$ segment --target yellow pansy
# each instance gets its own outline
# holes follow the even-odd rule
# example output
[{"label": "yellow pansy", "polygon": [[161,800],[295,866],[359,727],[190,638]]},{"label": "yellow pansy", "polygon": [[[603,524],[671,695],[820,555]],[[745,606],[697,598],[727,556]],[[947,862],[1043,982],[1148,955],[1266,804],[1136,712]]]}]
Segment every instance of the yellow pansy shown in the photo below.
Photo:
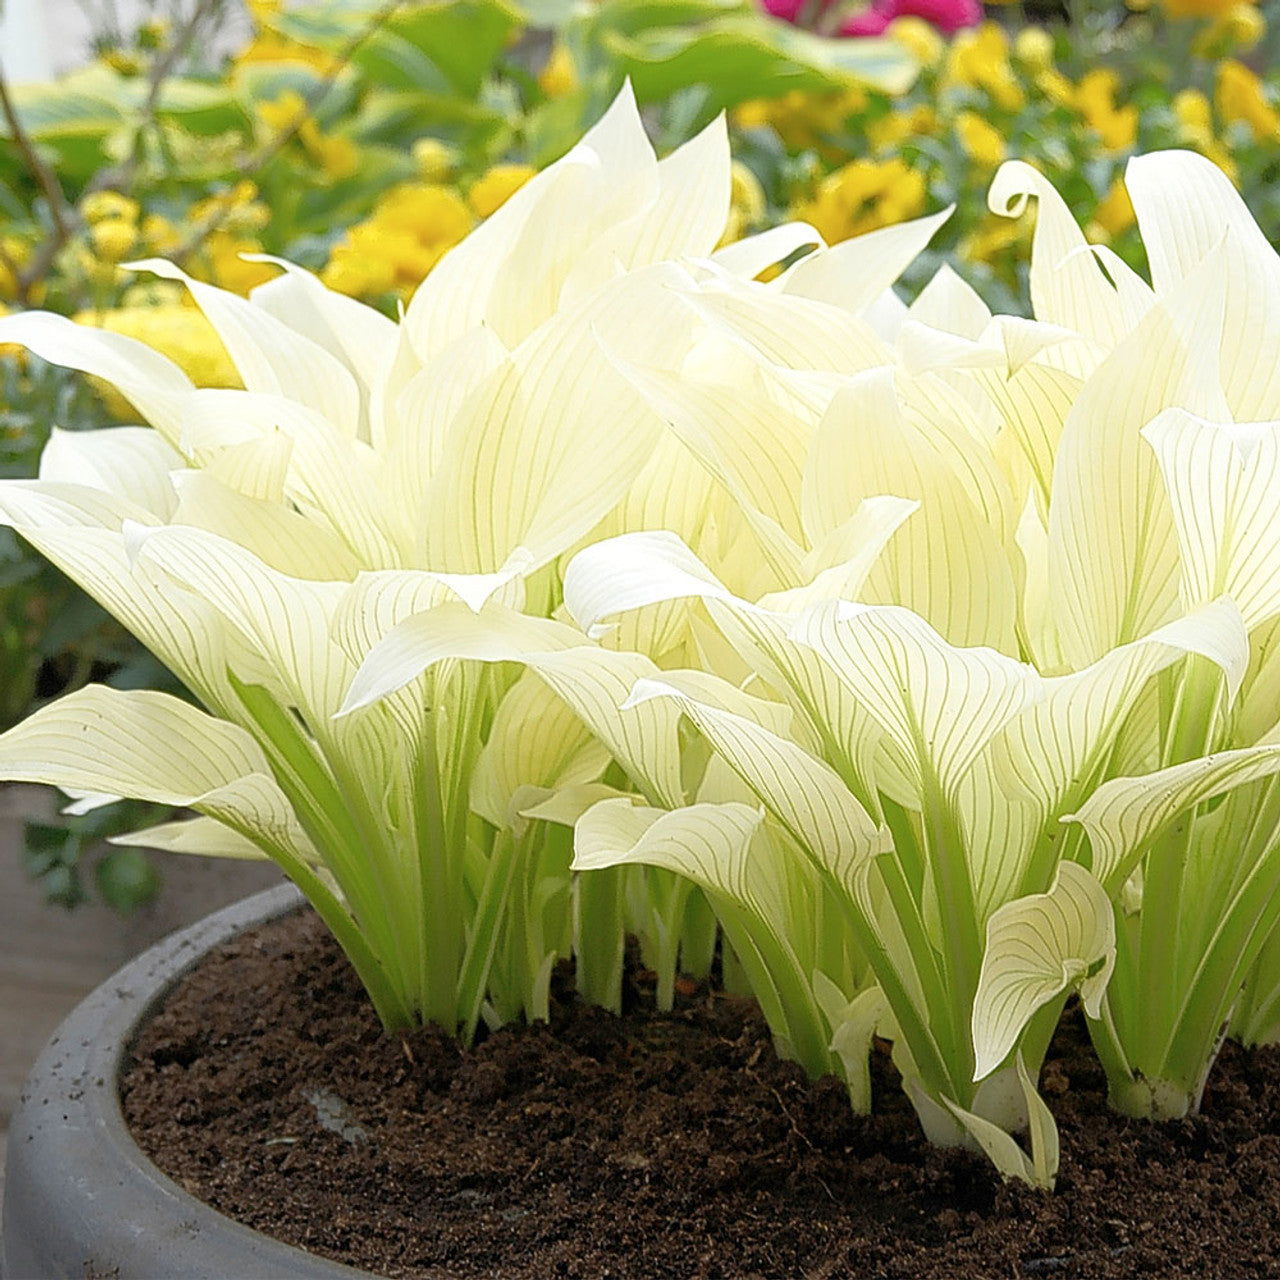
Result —
[{"label": "yellow pansy", "polygon": [[567,47],[558,41],[553,45],[547,60],[537,78],[537,83],[543,94],[549,98],[558,98],[573,92],[578,86],[578,76],[572,57]]},{"label": "yellow pansy", "polygon": [[967,155],[981,168],[994,169],[1007,157],[1005,141],[1000,131],[975,112],[965,110],[957,115],[954,125],[960,144]]},{"label": "yellow pansy", "polygon": [[940,126],[933,108],[927,104],[921,103],[906,109],[896,109],[883,116],[867,122],[865,129],[867,139],[876,151],[880,152],[894,148],[907,139],[937,136]]},{"label": "yellow pansy", "polygon": [[832,139],[841,132],[850,117],[866,110],[869,101],[866,92],[857,86],[840,92],[819,94],[798,90],[791,91],[775,99],[748,101],[733,111],[734,122],[743,128],[771,126],[791,151],[815,149],[833,160],[842,150],[832,145]]},{"label": "yellow pansy", "polygon": [[522,164],[500,164],[492,167],[473,184],[468,193],[468,203],[477,217],[484,218],[489,216],[504,204],[509,198],[538,172],[531,166]]},{"label": "yellow pansy", "polygon": [[1011,66],[1009,38],[1003,28],[992,22],[986,22],[977,28],[964,30],[954,37],[949,52],[944,82],[983,90],[1003,109],[1013,112],[1021,110],[1026,104],[1025,93]]},{"label": "yellow pansy", "polygon": [[812,198],[798,202],[793,211],[794,216],[813,225],[829,243],[835,243],[877,228],[917,216],[924,210],[926,195],[926,182],[924,174],[911,169],[897,156],[881,162],[864,159],[855,160],[823,178]]},{"label": "yellow pansy", "polygon": [[1139,119],[1137,107],[1130,105],[1117,107],[1116,96],[1120,88],[1120,77],[1113,68],[1097,68],[1086,73],[1077,86],[1075,97],[1076,108],[1086,124],[1098,134],[1105,149],[1112,152],[1120,152],[1132,147],[1137,137]]},{"label": "yellow pansy", "polygon": [[1267,98],[1260,80],[1248,67],[1234,59],[1226,59],[1218,66],[1215,99],[1218,112],[1224,124],[1247,123],[1256,141],[1280,141],[1280,116]]},{"label": "yellow pansy", "polygon": [[1120,234],[1135,223],[1135,215],[1132,203],[1123,181],[1117,176],[1095,210],[1090,227],[1102,234],[1097,237],[1110,239]]},{"label": "yellow pansy", "polygon": [[1266,32],[1266,20],[1251,3],[1237,3],[1197,34],[1193,42],[1193,51],[1200,57],[1210,61],[1233,52],[1248,52],[1257,46]]}]

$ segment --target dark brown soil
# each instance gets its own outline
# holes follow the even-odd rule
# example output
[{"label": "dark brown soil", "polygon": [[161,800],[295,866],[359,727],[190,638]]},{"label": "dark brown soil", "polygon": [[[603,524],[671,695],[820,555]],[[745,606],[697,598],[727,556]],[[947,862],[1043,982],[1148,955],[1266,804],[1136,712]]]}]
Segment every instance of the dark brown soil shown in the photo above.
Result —
[{"label": "dark brown soil", "polygon": [[144,1033],[122,1090],[126,1114],[143,1148],[177,1181],[218,1209],[287,1241],[389,1277],[751,1278],[973,1280],[1001,1277],[1193,1277],[1204,1280],[1280,1277],[1280,1051],[1224,1051],[1202,1116],[1162,1126],[1123,1120],[1105,1110],[1101,1078],[1078,1022],[1069,1017],[1049,1054],[1042,1085],[1062,1129],[1063,1159],[1056,1195],[1003,1185],[981,1158],[927,1147],[885,1056],[875,1055],[876,1115],[857,1119],[837,1081],[807,1082],[795,1066],[778,1061],[752,1004],[691,986],[672,1016],[655,1014],[643,973],[633,979],[624,1018],[580,1006],[561,989],[551,1026],[504,1029],[466,1053],[436,1031],[384,1038],[348,966],[313,915],[303,914],[249,935],[202,964]]}]

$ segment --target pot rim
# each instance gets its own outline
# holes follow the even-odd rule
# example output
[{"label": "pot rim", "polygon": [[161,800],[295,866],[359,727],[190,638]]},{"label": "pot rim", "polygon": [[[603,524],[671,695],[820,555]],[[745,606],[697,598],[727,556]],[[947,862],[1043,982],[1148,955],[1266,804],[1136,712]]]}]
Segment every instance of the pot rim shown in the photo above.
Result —
[{"label": "pot rim", "polygon": [[288,883],[251,896],[163,939],[112,975],[77,1006],[48,1041],[28,1075],[10,1125],[0,1246],[0,1274],[10,1278],[100,1275],[206,1280],[266,1275],[285,1280],[367,1280],[369,1273],[308,1253],[249,1228],[196,1199],[161,1172],[133,1141],[120,1107],[119,1084],[123,1063],[139,1032],[179,980],[216,947],[251,928],[300,908],[305,899]]}]

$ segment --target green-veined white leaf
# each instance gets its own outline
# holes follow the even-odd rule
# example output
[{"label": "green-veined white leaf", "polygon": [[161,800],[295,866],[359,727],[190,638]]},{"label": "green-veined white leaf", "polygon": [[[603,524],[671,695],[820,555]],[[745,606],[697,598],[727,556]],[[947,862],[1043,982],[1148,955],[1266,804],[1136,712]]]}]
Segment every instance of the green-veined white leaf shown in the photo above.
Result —
[{"label": "green-veined white leaf", "polygon": [[1063,992],[1078,985],[1088,1015],[1096,1017],[1115,962],[1115,924],[1112,904],[1098,879],[1076,863],[1063,862],[1048,892],[1016,899],[997,909],[987,921],[986,944],[971,1018],[975,1058],[975,1081],[985,1078],[1005,1060],[1035,1011]]}]

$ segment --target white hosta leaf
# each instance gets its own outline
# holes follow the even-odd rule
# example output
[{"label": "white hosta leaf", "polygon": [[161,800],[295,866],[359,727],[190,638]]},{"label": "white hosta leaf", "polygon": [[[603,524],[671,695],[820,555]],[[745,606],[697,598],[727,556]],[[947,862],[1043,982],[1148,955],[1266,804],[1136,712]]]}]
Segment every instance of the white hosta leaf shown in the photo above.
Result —
[{"label": "white hosta leaf", "polygon": [[660,432],[660,421],[605,357],[601,341],[639,361],[669,367],[684,349],[695,319],[674,288],[685,275],[675,266],[666,264],[624,277],[557,315],[520,346],[463,402],[428,490],[419,554],[432,568],[464,573],[495,571],[518,546],[528,549],[537,565],[545,564],[592,530],[627,491],[641,471]]},{"label": "white hosta leaf", "polygon": [[[963,450],[944,437],[932,442],[903,414],[891,370],[875,370],[853,380],[838,393],[819,425],[805,473],[803,511],[806,530],[815,543],[843,524],[866,499],[882,494],[918,502],[921,509],[903,525],[869,574],[866,595],[879,602],[904,605],[921,613],[955,644],[990,643],[1009,651],[1015,646],[1016,596],[1011,567],[1000,538],[1000,499],[992,489],[1004,482],[994,474],[982,478],[973,463],[953,461],[981,451],[971,440]],[[984,504],[998,520],[995,528],[984,512]]]},{"label": "white hosta leaf", "polygon": [[263,849],[239,832],[212,818],[198,817],[162,823],[127,833],[108,837],[108,843],[193,855],[251,861],[267,860],[267,855]]},{"label": "white hosta leaf", "polygon": [[1080,823],[1088,834],[1093,856],[1093,874],[1111,891],[1116,893],[1152,840],[1174,819],[1199,805],[1238,787],[1280,773],[1280,746],[1267,745],[1220,752],[1140,776],[1113,778],[1098,788],[1075,813],[1064,816],[1064,821]]},{"label": "white hosta leaf", "polygon": [[248,260],[269,262],[282,268],[284,274],[253,289],[249,295],[252,303],[343,362],[368,393],[380,384],[396,346],[398,325],[374,308],[326,287],[318,277],[301,267],[275,256],[246,254]]},{"label": "white hosta leaf", "polygon": [[818,653],[913,765],[917,781],[922,784],[932,774],[949,792],[994,734],[1040,694],[1040,679],[1032,668],[987,648],[960,648],[949,645],[918,615],[897,606],[866,606],[837,601],[811,606],[791,625],[790,638]]},{"label": "white hosta leaf", "polygon": [[213,389],[197,391],[182,404],[182,446],[199,466],[217,469],[219,456],[229,449],[279,434],[290,441],[284,496],[308,517],[345,541],[364,567],[394,567],[402,563],[401,546],[406,540],[397,528],[401,513],[389,510],[388,496],[380,480],[381,462],[367,445],[345,436],[319,412],[281,396]]},{"label": "white hosta leaf", "polygon": [[576,623],[589,635],[593,634],[612,615],[674,599],[689,598],[730,598],[730,593],[676,535],[665,531],[629,533],[588,546],[574,556],[566,570],[563,587],[565,605]]},{"label": "white hosta leaf", "polygon": [[1155,452],[1169,495],[1181,553],[1183,599],[1190,608],[1225,593],[1239,608],[1249,631],[1280,614],[1280,533],[1275,516],[1280,507],[1280,421],[1239,424],[1206,422],[1180,409],[1170,409],[1141,431]]},{"label": "white hosta leaf", "polygon": [[717,271],[745,279],[753,279],[767,268],[785,260],[798,250],[805,247],[824,249],[826,244],[819,232],[810,225],[800,222],[788,222],[723,246],[711,255],[710,263]]},{"label": "white hosta leaf", "polygon": [[0,343],[17,343],[49,362],[100,378],[116,387],[163,436],[171,444],[177,446],[180,435],[180,411],[183,400],[194,388],[192,381],[175,363],[138,340],[80,324],[48,312],[22,311],[0,318]]},{"label": "white hosta leaf", "polygon": [[824,1002],[820,991],[822,979],[836,996],[840,992],[819,970],[814,975],[814,992],[832,1029],[831,1049],[840,1059],[854,1114],[869,1114],[872,1100],[869,1062],[872,1042],[878,1026],[888,1007],[886,999],[878,986],[873,986],[859,993],[851,1002],[837,1004],[830,996]]},{"label": "white hosta leaf", "polygon": [[180,499],[172,520],[173,524],[197,526],[240,544],[277,571],[295,577],[321,580],[352,578],[361,568],[348,546],[328,529],[314,524],[288,506],[250,497],[228,487],[207,471],[185,471],[174,476]]},{"label": "white hosta leaf", "polygon": [[384,415],[382,452],[386,458],[390,480],[406,511],[418,520],[432,476],[441,464],[453,424],[468,398],[487,383],[509,353],[489,327],[482,325],[456,339],[432,361],[410,377]]},{"label": "white hosta leaf", "polygon": [[957,811],[964,830],[979,909],[988,911],[1014,891],[1026,868],[1032,845],[1070,797],[1102,771],[1124,721],[1152,676],[1189,654],[1201,654],[1224,671],[1229,698],[1234,698],[1248,662],[1248,639],[1234,604],[1224,599],[1109,654],[1082,672],[1043,680],[1040,697],[1011,719],[991,740],[975,768],[964,777],[957,792]]},{"label": "white hosta leaf", "polygon": [[1035,1012],[1063,992],[1078,986],[1085,1011],[1095,1019],[1115,962],[1115,925],[1113,907],[1099,880],[1074,862],[1063,862],[1049,891],[1017,899],[997,909],[987,922],[986,943],[972,1015],[972,1031],[976,1063],[974,1080],[984,1079],[1005,1060]]},{"label": "white hosta leaf", "polygon": [[251,645],[272,670],[314,731],[319,730],[339,704],[350,672],[350,663],[330,637],[330,618],[347,587],[342,582],[305,580],[280,573],[240,544],[201,529],[176,526],[156,528],[125,527],[126,547],[142,562],[162,571],[199,599],[213,606]]},{"label": "white hosta leaf", "polygon": [[293,446],[292,440],[283,432],[273,431],[268,435],[223,449],[201,470],[225,486],[247,497],[277,504],[286,502],[286,487]]},{"label": "white hosta leaf", "polygon": [[913,322],[947,334],[974,340],[980,338],[991,321],[992,313],[975,290],[948,265],[944,263],[934,274],[909,308],[908,315]]},{"label": "white hosta leaf", "polygon": [[[661,175],[628,83],[601,119],[566,155],[530,180],[435,267],[410,301],[404,322],[420,360],[426,364],[458,336],[485,321],[508,346],[514,346],[556,311],[574,268],[585,257],[606,274],[593,280],[597,285],[610,277],[615,257],[592,253],[593,244],[621,224],[631,223],[628,248],[639,254],[646,242],[653,261],[709,251],[716,239],[706,244],[702,192],[682,179],[703,183],[700,173],[680,175],[681,162],[669,163]],[[722,180],[728,208],[727,158],[723,179],[709,173],[708,191]],[[585,290],[590,282],[578,275],[576,289]]]},{"label": "white hosta leaf", "polygon": [[549,794],[544,789],[530,788],[512,798],[521,818],[550,822],[559,825],[573,827],[587,811],[602,800],[624,799],[629,803],[634,803],[635,797],[616,788],[600,782],[590,782],[559,787]]},{"label": "white hosta leaf", "polygon": [[5,482],[0,485],[0,522],[13,528],[92,597],[201,697],[210,706],[226,705],[228,665],[243,679],[256,679],[258,668],[245,646],[230,635],[225,624],[208,604],[192,597],[154,569],[133,564],[126,552],[120,528],[122,520],[150,518],[139,507],[133,510],[97,490],[42,482]]},{"label": "white hosta leaf", "polygon": [[1065,655],[1072,666],[1086,666],[1112,648],[1153,630],[1178,614],[1178,543],[1168,497],[1154,455],[1139,432],[1171,403],[1211,418],[1227,415],[1218,380],[1217,355],[1222,323],[1220,272],[1212,258],[1173,297],[1162,299],[1085,383],[1063,427],[1055,463],[1049,518],[1049,568],[1052,599],[1059,602],[1057,626]]},{"label": "white hosta leaf", "polygon": [[585,813],[575,826],[573,871],[587,871],[625,865],[655,866],[684,875],[702,888],[761,913],[766,919],[778,918],[773,895],[752,866],[751,845],[764,817],[760,811],[742,803],[698,804],[668,812],[636,806],[623,799],[601,801]]},{"label": "white hosta leaf", "polygon": [[447,602],[415,614],[394,625],[367,654],[351,682],[339,713],[345,716],[395,692],[437,663],[452,659],[488,662],[525,662],[530,655],[590,644],[582,634],[560,623],[521,614],[494,603],[477,612],[460,602]]},{"label": "white hosta leaf", "polygon": [[607,749],[594,739],[575,713],[532,672],[525,673],[501,699],[486,743],[477,759],[472,774],[470,792],[472,809],[498,828],[511,823],[513,798],[521,788],[533,787],[545,789],[595,782],[611,760]]},{"label": "white hosta leaf", "polygon": [[193,279],[173,264],[157,258],[128,264],[131,269],[149,271],[163,278],[183,282],[222,340],[248,391],[279,395],[319,412],[346,435],[356,436],[360,421],[360,393],[356,381],[344,364],[324,349],[266,311],[238,295]]},{"label": "white hosta leaf", "polygon": [[838,674],[810,648],[796,643],[789,633],[792,618],[739,600],[673,535],[659,532],[623,535],[589,547],[574,557],[566,572],[564,590],[567,607],[581,626],[592,632],[612,613],[672,599],[702,599],[716,623],[741,658],[792,704],[816,739],[840,761],[865,808],[877,805],[874,778],[891,790],[889,780],[871,766],[882,739],[879,729]]},{"label": "white hosta leaf", "polygon": [[688,297],[691,305],[710,326],[739,340],[770,363],[788,370],[812,370],[849,375],[891,363],[891,351],[865,321],[836,306],[790,294],[779,294],[761,285],[716,280]]},{"label": "white hosta leaf", "polygon": [[634,706],[655,700],[669,700],[684,713],[808,855],[840,882],[848,884],[858,865],[886,848],[887,838],[830,766],[801,749],[794,742],[745,717],[688,696],[659,677],[638,682],[627,705]]},{"label": "white hosta leaf", "polygon": [[1131,158],[1126,167],[1125,180],[1151,266],[1153,284],[1157,293],[1163,293],[1180,285],[1221,242],[1227,228],[1271,275],[1280,274],[1277,256],[1227,175],[1211,161],[1191,151],[1165,151]]},{"label": "white hosta leaf", "polygon": [[954,210],[953,206],[932,215],[876,229],[810,255],[795,265],[785,278],[784,293],[830,304],[856,315],[872,304],[923,251]]},{"label": "white hosta leaf", "polygon": [[0,737],[0,771],[6,778],[178,805],[251,774],[268,772],[266,757],[252,737],[239,727],[217,719],[171,695],[150,691],[119,691],[103,685],[90,685],[41,709]]},{"label": "white hosta leaf", "polygon": [[989,192],[989,208],[1000,216],[1021,217],[1029,197],[1038,199],[1030,278],[1031,299],[1036,318],[1076,330],[1109,351],[1131,330],[1151,303],[1151,290],[1127,267],[1109,280],[1061,196],[1039,172],[1023,161],[1006,161],[994,176]]},{"label": "white hosta leaf", "polygon": [[698,350],[686,361],[683,373],[643,367],[614,355],[614,364],[698,459],[747,511],[761,513],[797,545],[803,542],[799,510],[800,484],[813,427],[812,418],[793,402],[789,404],[761,365],[725,340],[702,339],[706,374],[692,365]]},{"label": "white hosta leaf", "polygon": [[[1126,173],[1138,224],[1149,253],[1153,282],[1159,294],[1177,290],[1211,256],[1218,257],[1225,295],[1223,328],[1219,351],[1223,389],[1235,420],[1274,419],[1280,399],[1280,261],[1237,192],[1219,167],[1193,152],[1162,152],[1130,160]],[[1250,334],[1248,342],[1239,340],[1242,333]]]},{"label": "white hosta leaf", "polygon": [[39,475],[40,480],[85,485],[125,499],[150,512],[161,522],[169,519],[177,502],[170,473],[187,465],[181,455],[155,430],[138,427],[121,427],[87,431],[67,431],[54,427],[40,456]]},{"label": "white hosta leaf", "polygon": [[1032,1153],[1030,1159],[1007,1131],[985,1118],[960,1107],[949,1099],[944,1099],[946,1105],[964,1130],[990,1159],[1005,1180],[1018,1179],[1048,1192],[1054,1189],[1060,1161],[1060,1142],[1055,1120],[1036,1089],[1019,1054],[1016,1064],[1017,1078],[1024,1100],[1029,1122],[1029,1136]]}]

